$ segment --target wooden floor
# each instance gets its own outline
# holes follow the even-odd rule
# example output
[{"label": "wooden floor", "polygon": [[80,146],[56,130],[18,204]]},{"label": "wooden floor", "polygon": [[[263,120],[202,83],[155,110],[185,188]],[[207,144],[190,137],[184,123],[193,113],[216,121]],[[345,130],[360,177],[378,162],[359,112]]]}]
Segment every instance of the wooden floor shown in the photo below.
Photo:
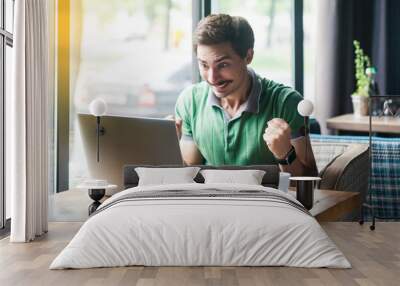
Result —
[{"label": "wooden floor", "polygon": [[253,285],[257,286],[266,285],[378,285],[386,286],[400,285],[400,223],[390,222],[378,222],[376,231],[370,231],[368,225],[360,226],[354,222],[322,223],[324,228],[332,239],[344,253],[352,264],[353,268],[348,270],[334,269],[312,269],[281,267],[132,267],[77,270],[48,270],[48,266],[55,257],[65,246],[82,224],[77,222],[50,223],[49,233],[43,237],[31,243],[25,244],[10,244],[7,238],[0,241],[0,285],[4,286],[31,285],[51,285],[55,286],[64,285],[72,286],[79,285],[138,285],[142,286],[157,285],[177,286],[182,285]]}]

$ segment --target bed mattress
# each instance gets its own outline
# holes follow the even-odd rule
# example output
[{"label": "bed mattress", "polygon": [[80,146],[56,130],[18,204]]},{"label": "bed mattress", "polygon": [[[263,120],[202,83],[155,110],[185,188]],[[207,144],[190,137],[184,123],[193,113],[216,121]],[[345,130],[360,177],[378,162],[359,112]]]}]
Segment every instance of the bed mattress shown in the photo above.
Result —
[{"label": "bed mattress", "polygon": [[128,189],[115,195],[104,202],[99,208],[84,224],[72,240],[50,265],[50,269],[109,267],[136,265],[153,266],[277,266],[351,268],[350,264],[343,254],[330,239],[313,216],[292,196],[275,189],[253,185],[227,184],[184,184],[147,186]]}]

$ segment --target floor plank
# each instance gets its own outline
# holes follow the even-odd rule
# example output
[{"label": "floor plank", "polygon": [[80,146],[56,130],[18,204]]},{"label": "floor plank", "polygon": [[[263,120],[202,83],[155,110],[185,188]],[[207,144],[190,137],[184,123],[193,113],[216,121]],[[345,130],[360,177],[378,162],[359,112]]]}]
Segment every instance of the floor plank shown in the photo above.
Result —
[{"label": "floor plank", "polygon": [[50,271],[48,267],[57,254],[63,249],[83,223],[77,222],[54,222],[49,224],[49,233],[29,244],[17,243],[9,243],[8,238],[0,240],[0,286],[26,285],[122,285],[151,286],[171,286],[190,285],[207,286],[224,285],[235,286],[294,285],[341,285],[384,286],[398,285],[398,274],[400,270],[400,222],[378,222],[376,231],[370,231],[367,225],[361,226],[353,222],[345,222],[323,223],[323,227],[330,237],[344,253],[352,264],[353,269],[315,269],[280,267],[125,267],[75,270],[64,270]]}]

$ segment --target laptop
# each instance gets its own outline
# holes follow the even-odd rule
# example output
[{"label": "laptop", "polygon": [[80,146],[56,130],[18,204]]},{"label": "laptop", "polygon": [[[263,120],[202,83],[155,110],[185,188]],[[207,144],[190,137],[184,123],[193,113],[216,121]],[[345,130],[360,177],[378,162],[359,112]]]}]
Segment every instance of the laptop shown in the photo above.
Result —
[{"label": "laptop", "polygon": [[99,162],[97,162],[97,147],[96,124],[96,117],[88,114],[78,114],[78,122],[89,173],[91,178],[107,180],[110,184],[114,184],[118,185],[118,189],[123,189],[123,166],[128,164],[159,165],[183,165],[183,162],[180,150],[174,122],[173,120],[133,117],[109,116],[102,116],[100,125],[105,131],[103,135],[100,135],[100,155]]}]

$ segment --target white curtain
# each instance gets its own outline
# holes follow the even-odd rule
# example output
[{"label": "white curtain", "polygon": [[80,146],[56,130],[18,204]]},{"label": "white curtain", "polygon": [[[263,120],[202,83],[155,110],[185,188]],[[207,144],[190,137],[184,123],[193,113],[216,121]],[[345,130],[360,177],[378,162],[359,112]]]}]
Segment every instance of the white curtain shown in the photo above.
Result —
[{"label": "white curtain", "polygon": [[13,49],[14,55],[13,90],[11,97],[6,99],[10,108],[6,111],[7,136],[6,151],[7,149],[6,164],[9,169],[6,175],[7,186],[11,188],[11,231],[10,242],[25,242],[30,241],[46,232],[48,228],[47,212],[48,188],[49,177],[48,172],[49,162],[48,158],[49,150],[49,126],[48,110],[49,94],[48,81],[49,77],[48,68],[49,63],[48,13],[46,0],[19,0],[15,2],[14,35],[14,45]]}]

